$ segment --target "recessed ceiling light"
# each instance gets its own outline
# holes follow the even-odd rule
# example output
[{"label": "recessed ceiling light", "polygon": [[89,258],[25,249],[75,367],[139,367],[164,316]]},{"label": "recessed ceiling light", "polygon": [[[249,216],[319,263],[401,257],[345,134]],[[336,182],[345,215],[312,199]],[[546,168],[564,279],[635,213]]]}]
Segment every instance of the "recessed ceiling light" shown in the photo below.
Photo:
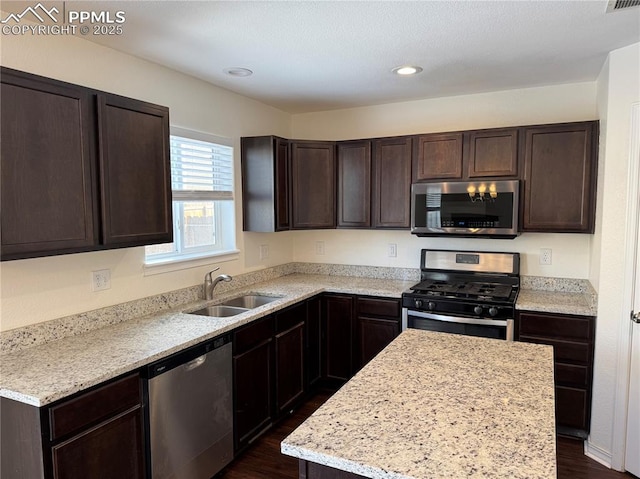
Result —
[{"label": "recessed ceiling light", "polygon": [[249,76],[253,74],[253,71],[250,70],[246,68],[236,67],[232,67],[223,70],[225,73],[231,76],[240,77],[245,77]]},{"label": "recessed ceiling light", "polygon": [[418,66],[401,66],[393,69],[392,72],[398,75],[406,76],[411,75],[417,74],[423,71],[423,68]]}]

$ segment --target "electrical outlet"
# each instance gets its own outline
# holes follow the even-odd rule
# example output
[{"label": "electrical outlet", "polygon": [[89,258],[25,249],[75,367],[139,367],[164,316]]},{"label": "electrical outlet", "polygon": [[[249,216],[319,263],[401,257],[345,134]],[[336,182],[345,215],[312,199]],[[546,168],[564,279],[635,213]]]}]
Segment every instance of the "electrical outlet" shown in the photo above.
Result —
[{"label": "electrical outlet", "polygon": [[324,255],[325,253],[325,245],[324,241],[316,241],[315,244],[315,251],[316,255]]},{"label": "electrical outlet", "polygon": [[92,271],[91,286],[92,284],[92,291],[98,291],[110,289],[111,286],[110,281],[110,269],[105,269],[101,270]]},{"label": "electrical outlet", "polygon": [[393,243],[389,243],[388,246],[388,257],[397,257],[397,244]]},{"label": "electrical outlet", "polygon": [[259,256],[260,256],[260,260],[264,260],[268,258],[269,256],[269,245],[267,244],[262,244],[264,245],[260,245]]},{"label": "electrical outlet", "polygon": [[551,265],[552,263],[552,249],[550,248],[541,248],[540,251],[539,259],[539,263],[542,265]]}]

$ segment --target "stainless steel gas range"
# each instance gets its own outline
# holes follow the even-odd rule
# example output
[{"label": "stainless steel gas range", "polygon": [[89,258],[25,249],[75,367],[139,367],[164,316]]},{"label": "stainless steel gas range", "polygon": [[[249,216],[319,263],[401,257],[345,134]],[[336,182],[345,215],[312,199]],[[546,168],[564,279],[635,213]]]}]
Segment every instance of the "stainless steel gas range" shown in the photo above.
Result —
[{"label": "stainless steel gas range", "polygon": [[402,294],[403,314],[403,328],[413,328],[509,340],[513,340],[514,332],[515,305],[520,285],[519,270],[519,253],[504,253],[422,249],[421,254],[421,282]]}]

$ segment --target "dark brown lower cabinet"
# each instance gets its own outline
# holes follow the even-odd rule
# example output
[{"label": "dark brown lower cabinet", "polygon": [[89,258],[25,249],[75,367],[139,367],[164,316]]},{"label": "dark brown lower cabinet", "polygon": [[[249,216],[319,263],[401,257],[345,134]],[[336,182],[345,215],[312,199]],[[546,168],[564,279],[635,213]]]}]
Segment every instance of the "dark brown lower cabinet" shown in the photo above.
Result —
[{"label": "dark brown lower cabinet", "polygon": [[273,341],[274,323],[273,317],[269,317],[251,324],[246,327],[235,332],[233,342],[234,351],[233,362],[234,388],[234,433],[236,450],[245,446],[271,424],[273,417],[273,395],[272,391],[273,377]]},{"label": "dark brown lower cabinet", "polygon": [[322,378],[322,346],[321,329],[322,301],[320,296],[307,300],[306,346],[307,350],[306,358],[307,370],[307,383],[309,387],[313,386]]},{"label": "dark brown lower cabinet", "polygon": [[398,336],[401,326],[401,308],[399,299],[327,294],[323,298],[323,323],[322,327],[323,341],[323,379],[330,381],[347,381],[361,368]]},{"label": "dark brown lower cabinet", "polygon": [[131,410],[107,421],[51,448],[53,471],[53,479],[84,479],[88,478],[103,479],[122,478],[141,479],[145,477],[144,461],[142,408],[138,406]]},{"label": "dark brown lower cabinet", "polygon": [[554,356],[556,411],[556,426],[559,434],[587,439],[590,423],[595,329],[595,317],[566,315],[525,311],[520,311],[517,316],[518,337],[520,341],[551,345],[554,349]]},{"label": "dark brown lower cabinet", "polygon": [[141,378],[137,372],[41,408],[2,398],[1,444],[2,454],[0,473],[3,478],[66,479],[104,479],[121,478],[142,479],[146,477],[144,421]]},{"label": "dark brown lower cabinet", "polygon": [[347,381],[352,377],[354,370],[353,365],[354,325],[354,300],[353,296],[328,294],[323,297],[324,312],[323,317],[323,350],[324,354],[323,369],[323,378],[330,380]]},{"label": "dark brown lower cabinet", "polygon": [[234,354],[233,361],[234,387],[234,431],[236,452],[243,449],[265,430],[269,428],[278,417],[284,415],[302,399],[306,389],[305,376],[305,326],[307,314],[307,304],[302,302],[268,317],[254,322],[235,331],[233,341]]},{"label": "dark brown lower cabinet", "polygon": [[336,469],[323,465],[303,460],[299,460],[299,479],[357,479],[366,477],[360,475]]},{"label": "dark brown lower cabinet", "polygon": [[400,301],[396,299],[370,298],[358,297],[356,301],[357,321],[357,333],[358,343],[356,364],[359,369],[365,365],[399,335],[401,327],[401,308]]},{"label": "dark brown lower cabinet", "polygon": [[306,303],[301,303],[276,314],[275,359],[276,406],[278,415],[288,412],[303,396],[305,389],[305,320],[307,313]]},{"label": "dark brown lower cabinet", "polygon": [[398,321],[378,318],[358,317],[357,321],[359,342],[359,356],[358,360],[359,367],[364,366],[389,344],[399,334],[400,326]]}]

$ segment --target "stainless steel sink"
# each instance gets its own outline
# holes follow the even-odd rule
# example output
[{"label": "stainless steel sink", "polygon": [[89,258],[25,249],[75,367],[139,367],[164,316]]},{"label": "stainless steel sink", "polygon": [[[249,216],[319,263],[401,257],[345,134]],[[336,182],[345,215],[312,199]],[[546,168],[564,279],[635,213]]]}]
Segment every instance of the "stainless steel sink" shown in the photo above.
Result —
[{"label": "stainless steel sink", "polygon": [[196,315],[216,317],[225,317],[234,316],[240,314],[249,310],[248,308],[239,307],[235,307],[227,305],[216,305],[207,307],[188,313]]},{"label": "stainless steel sink", "polygon": [[242,296],[223,302],[222,305],[234,307],[244,308],[251,309],[256,308],[280,299],[280,297],[268,296],[262,295],[250,294]]}]

